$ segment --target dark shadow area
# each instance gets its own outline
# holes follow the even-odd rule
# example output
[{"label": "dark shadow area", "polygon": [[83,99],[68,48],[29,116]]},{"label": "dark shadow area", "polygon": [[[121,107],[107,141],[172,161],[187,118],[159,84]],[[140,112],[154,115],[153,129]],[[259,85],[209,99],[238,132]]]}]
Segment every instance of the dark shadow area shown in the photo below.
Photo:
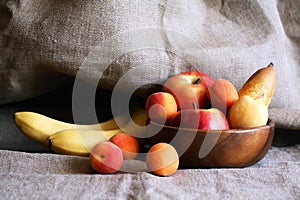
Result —
[{"label": "dark shadow area", "polygon": [[0,32],[4,31],[7,27],[9,23],[11,18],[12,18],[12,14],[10,10],[6,7],[2,5],[0,5]]}]

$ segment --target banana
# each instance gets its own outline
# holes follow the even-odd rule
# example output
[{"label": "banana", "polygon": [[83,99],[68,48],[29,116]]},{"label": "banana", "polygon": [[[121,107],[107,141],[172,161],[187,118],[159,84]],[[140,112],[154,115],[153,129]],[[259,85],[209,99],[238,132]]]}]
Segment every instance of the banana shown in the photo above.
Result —
[{"label": "banana", "polygon": [[[120,132],[120,127],[124,127],[124,130],[128,131],[132,131],[137,130],[133,125],[132,121],[134,122],[141,126],[145,126],[148,117],[145,111],[144,107],[144,103],[138,98],[133,98],[129,106],[130,113],[132,120],[125,116],[121,115],[101,123],[88,125],[81,125],[63,122],[46,116],[38,113],[32,112],[16,112],[14,115],[14,121],[16,125],[21,131],[24,135],[36,142],[45,146],[49,147],[49,137],[54,149],[62,149],[65,147],[58,147],[65,144],[62,141],[66,140],[65,143],[72,142],[73,138],[77,137],[70,137],[70,139],[66,139],[67,137],[63,137],[64,139],[54,139],[59,137],[50,138],[51,135],[61,132],[56,135],[62,135],[63,133],[80,132],[79,136],[84,139],[81,140],[85,142],[85,137],[90,138],[94,138],[90,136],[96,133],[93,132],[102,132],[107,137],[111,135],[110,133]],[[81,152],[80,148],[83,149],[82,145],[77,141],[78,146],[74,145],[74,152],[78,151]],[[61,141],[57,144],[56,140]],[[68,151],[62,151],[67,154]],[[88,132],[88,135],[83,133]],[[94,140],[97,141],[97,136]],[[77,142],[73,141],[75,143]]]},{"label": "banana", "polygon": [[129,133],[134,136],[139,138],[143,138],[143,135],[145,127],[147,124],[148,116],[145,110],[146,109],[139,107],[141,108],[137,108],[131,115],[131,119],[133,120],[129,120],[123,127],[120,128],[124,131],[123,132]]},{"label": "banana", "polygon": [[78,129],[69,129],[67,130],[63,130],[53,134],[48,138],[49,147],[55,152],[61,154],[67,155],[84,156],[89,156],[89,154],[93,147],[99,142],[108,140],[114,135],[123,131],[121,129],[105,130],[100,130]]},{"label": "banana", "polygon": [[52,135],[48,138],[48,143],[50,148],[55,152],[60,154],[69,155],[84,156],[88,156],[93,147],[98,143],[105,140],[109,140],[113,136],[118,133],[125,132],[137,137],[142,137],[142,136],[148,117],[144,108],[140,107],[136,107],[134,112],[132,112],[131,116],[132,120],[129,120],[127,124],[122,127],[118,129],[108,130],[101,130],[79,129],[73,129],[63,130],[56,133]]},{"label": "banana", "polygon": [[[14,122],[24,135],[28,137],[34,141],[48,147],[48,142],[47,138],[51,135],[59,131],[67,129],[98,129],[107,130],[119,128],[114,118],[98,124],[85,125],[81,125],[68,123],[53,119],[44,115],[38,113],[32,112],[16,112],[14,115]],[[121,116],[117,116],[119,121],[124,121]]]}]

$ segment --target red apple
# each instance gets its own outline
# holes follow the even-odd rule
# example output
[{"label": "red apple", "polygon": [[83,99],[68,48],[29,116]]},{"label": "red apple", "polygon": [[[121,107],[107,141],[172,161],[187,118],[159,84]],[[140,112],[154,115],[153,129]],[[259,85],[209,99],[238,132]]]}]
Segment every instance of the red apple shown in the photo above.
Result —
[{"label": "red apple", "polygon": [[123,164],[123,155],[121,149],[116,145],[111,142],[108,141],[104,141],[99,143],[95,146],[90,154],[90,162],[91,166],[95,171],[106,174],[109,174],[117,172],[122,166]]},{"label": "red apple", "polygon": [[164,83],[162,91],[167,92],[173,95],[176,101],[179,110],[186,109],[193,109],[192,104],[196,101],[199,108],[210,108],[210,102],[207,96],[208,87],[212,86],[214,80],[212,77],[205,73],[197,71],[193,71],[191,72],[183,72],[171,77]]},{"label": "red apple", "polygon": [[170,93],[162,92],[157,92],[152,94],[147,98],[146,105],[146,112],[151,120],[160,123],[169,122],[171,118],[173,118],[177,111],[177,104],[174,98]]},{"label": "red apple", "polygon": [[222,130],[229,129],[229,124],[227,119],[223,112],[216,108],[202,109],[197,109],[197,108],[194,103],[194,109],[190,109],[184,110],[179,111],[172,120],[170,124],[171,125],[177,127],[196,129],[211,130]]}]

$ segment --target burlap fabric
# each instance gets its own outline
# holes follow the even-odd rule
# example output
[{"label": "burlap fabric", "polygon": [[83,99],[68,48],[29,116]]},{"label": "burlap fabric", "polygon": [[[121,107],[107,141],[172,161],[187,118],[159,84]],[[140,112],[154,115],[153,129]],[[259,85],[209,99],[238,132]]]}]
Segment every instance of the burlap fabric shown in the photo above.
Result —
[{"label": "burlap fabric", "polygon": [[[300,0],[253,0],[249,1],[227,0],[166,0],[138,1],[116,0],[109,1],[99,0],[0,0],[0,150],[0,199],[241,199],[298,199],[300,195],[300,170],[299,145],[287,147],[272,147],[264,159],[256,165],[242,169],[195,169],[179,170],[173,176],[165,178],[155,176],[145,171],[145,163],[137,161],[126,165],[127,172],[137,167],[139,172],[130,172],[107,175],[94,174],[86,158],[58,155],[50,153],[48,149],[33,142],[21,134],[14,124],[12,117],[14,112],[26,110],[39,112],[63,121],[72,121],[72,84],[77,75],[102,89],[112,90],[122,81],[120,89],[130,91],[139,88],[135,94],[145,97],[154,90],[170,76],[185,70],[200,70],[212,75],[215,79],[224,78],[233,82],[238,89],[253,72],[273,61],[277,76],[277,85],[270,109],[270,116],[289,138],[292,130],[299,140],[300,120],[300,68],[300,42],[299,15]],[[109,102],[110,98],[102,97],[103,102]],[[106,109],[107,104],[99,103]],[[17,152],[13,150],[30,152]]]},{"label": "burlap fabric", "polygon": [[2,199],[275,199],[299,199],[300,193],[299,176],[300,178],[300,146],[298,145],[288,148],[281,148],[273,147],[262,161],[248,168],[236,169],[194,169],[180,170],[170,177],[158,177],[145,171],[145,164],[140,161],[130,161],[122,168],[128,172],[109,175],[94,174],[88,163],[88,159],[76,157],[46,154],[33,154],[5,151],[0,151],[0,193]]},{"label": "burlap fabric", "polygon": [[238,89],[251,74],[259,68],[267,66],[270,62],[274,63],[278,80],[275,95],[271,104],[270,115],[279,127],[295,129],[300,129],[299,46],[300,42],[299,19],[300,1],[253,0],[249,1],[226,0],[222,1],[212,0],[135,1],[118,0],[112,1],[29,0],[31,1],[1,0],[0,55],[1,59],[0,66],[0,100],[1,104],[27,99],[50,91],[70,81],[68,77],[75,78],[77,71],[83,71],[84,78],[99,83],[100,87],[112,90],[121,77],[123,81],[122,89],[131,91],[136,88],[140,88],[138,93],[144,96],[159,88],[152,83],[161,84],[170,76],[182,71],[197,69],[212,75],[215,79],[224,78],[232,81]]}]

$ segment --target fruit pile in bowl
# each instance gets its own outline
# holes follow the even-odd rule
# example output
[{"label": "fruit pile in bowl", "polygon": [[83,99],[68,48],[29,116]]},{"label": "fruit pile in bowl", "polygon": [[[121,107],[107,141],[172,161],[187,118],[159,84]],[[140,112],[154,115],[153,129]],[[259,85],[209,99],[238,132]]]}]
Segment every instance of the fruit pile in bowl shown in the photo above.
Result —
[{"label": "fruit pile in bowl", "polygon": [[151,94],[147,99],[145,107],[150,120],[147,130],[148,144],[153,145],[162,142],[171,144],[177,151],[180,158],[180,166],[184,168],[211,167],[245,167],[256,163],[264,157],[268,150],[272,142],[275,128],[275,124],[268,117],[268,109],[275,89],[276,79],[274,68],[272,62],[266,67],[259,69],[247,79],[239,91],[230,80],[221,79],[215,80],[209,75],[200,71],[183,72],[167,79],[163,86],[161,91]]}]

